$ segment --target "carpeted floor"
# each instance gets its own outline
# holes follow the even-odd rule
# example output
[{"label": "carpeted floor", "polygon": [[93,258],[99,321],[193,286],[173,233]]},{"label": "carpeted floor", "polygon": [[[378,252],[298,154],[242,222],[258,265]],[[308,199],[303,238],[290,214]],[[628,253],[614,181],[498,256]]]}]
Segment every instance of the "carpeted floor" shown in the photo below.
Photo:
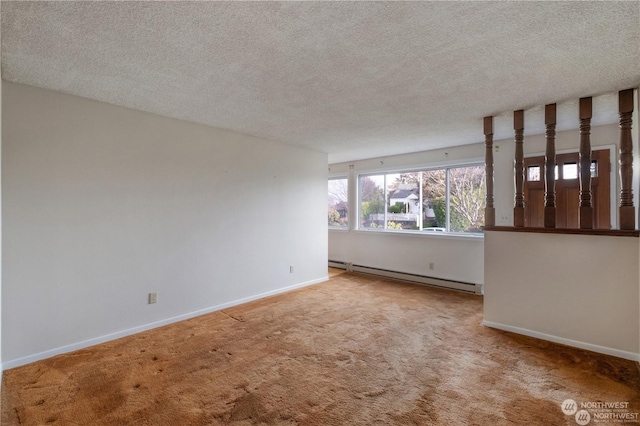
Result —
[{"label": "carpeted floor", "polygon": [[628,402],[628,413],[640,412],[640,374],[635,363],[482,327],[482,297],[348,273],[336,274],[326,283],[221,311],[4,372],[2,391],[2,425],[212,425],[221,424],[250,425],[576,425],[575,416],[562,413],[561,403],[569,398],[578,402]]}]

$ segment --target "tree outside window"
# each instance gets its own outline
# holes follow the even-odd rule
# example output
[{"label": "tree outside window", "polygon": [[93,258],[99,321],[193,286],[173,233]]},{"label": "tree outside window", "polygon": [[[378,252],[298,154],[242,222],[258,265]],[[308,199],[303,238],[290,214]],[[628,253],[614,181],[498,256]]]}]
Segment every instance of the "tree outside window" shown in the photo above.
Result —
[{"label": "tree outside window", "polygon": [[484,224],[485,184],[485,171],[483,165],[475,165],[429,170],[361,176],[359,179],[360,197],[360,229],[384,229],[476,233],[481,232]]},{"label": "tree outside window", "polygon": [[334,228],[348,228],[348,178],[333,178],[328,180],[328,226]]}]

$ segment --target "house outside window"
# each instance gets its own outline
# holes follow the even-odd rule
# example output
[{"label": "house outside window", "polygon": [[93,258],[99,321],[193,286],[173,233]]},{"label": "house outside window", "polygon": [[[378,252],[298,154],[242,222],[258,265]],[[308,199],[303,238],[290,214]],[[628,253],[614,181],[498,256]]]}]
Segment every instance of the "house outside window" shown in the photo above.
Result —
[{"label": "house outside window", "polygon": [[413,171],[360,175],[358,179],[359,197],[359,219],[358,228],[362,230],[378,230],[471,233],[480,233],[484,224],[485,188],[485,171],[483,165],[471,165]]}]

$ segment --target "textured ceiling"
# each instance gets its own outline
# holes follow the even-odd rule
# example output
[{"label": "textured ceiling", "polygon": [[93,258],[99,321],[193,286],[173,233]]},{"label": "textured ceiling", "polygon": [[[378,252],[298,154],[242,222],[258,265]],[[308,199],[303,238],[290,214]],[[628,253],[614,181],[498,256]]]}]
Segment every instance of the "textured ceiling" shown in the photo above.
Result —
[{"label": "textured ceiling", "polygon": [[[496,138],[513,136],[508,111],[534,108],[526,117],[527,133],[542,132],[540,106],[546,103],[570,101],[560,109],[559,129],[571,127],[575,121],[577,97],[604,94],[640,85],[640,2],[170,2],[2,2],[2,79],[32,85],[327,152],[331,163],[483,141],[482,116],[498,114]],[[616,106],[613,95],[594,103],[597,123],[615,120],[616,111],[600,112],[598,106]]]}]

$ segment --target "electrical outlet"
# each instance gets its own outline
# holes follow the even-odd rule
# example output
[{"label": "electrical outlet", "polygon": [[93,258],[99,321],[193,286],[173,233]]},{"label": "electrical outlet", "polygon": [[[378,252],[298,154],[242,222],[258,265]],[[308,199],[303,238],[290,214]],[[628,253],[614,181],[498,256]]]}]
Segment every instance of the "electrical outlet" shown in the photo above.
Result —
[{"label": "electrical outlet", "polygon": [[434,270],[435,268],[435,263],[431,262],[430,264],[429,262],[429,270]]},{"label": "electrical outlet", "polygon": [[294,273],[294,267],[292,264],[290,267],[290,273]]},{"label": "electrical outlet", "polygon": [[157,293],[155,292],[151,292],[153,293],[149,293],[148,298],[148,302],[149,304],[153,304],[157,303]]}]

